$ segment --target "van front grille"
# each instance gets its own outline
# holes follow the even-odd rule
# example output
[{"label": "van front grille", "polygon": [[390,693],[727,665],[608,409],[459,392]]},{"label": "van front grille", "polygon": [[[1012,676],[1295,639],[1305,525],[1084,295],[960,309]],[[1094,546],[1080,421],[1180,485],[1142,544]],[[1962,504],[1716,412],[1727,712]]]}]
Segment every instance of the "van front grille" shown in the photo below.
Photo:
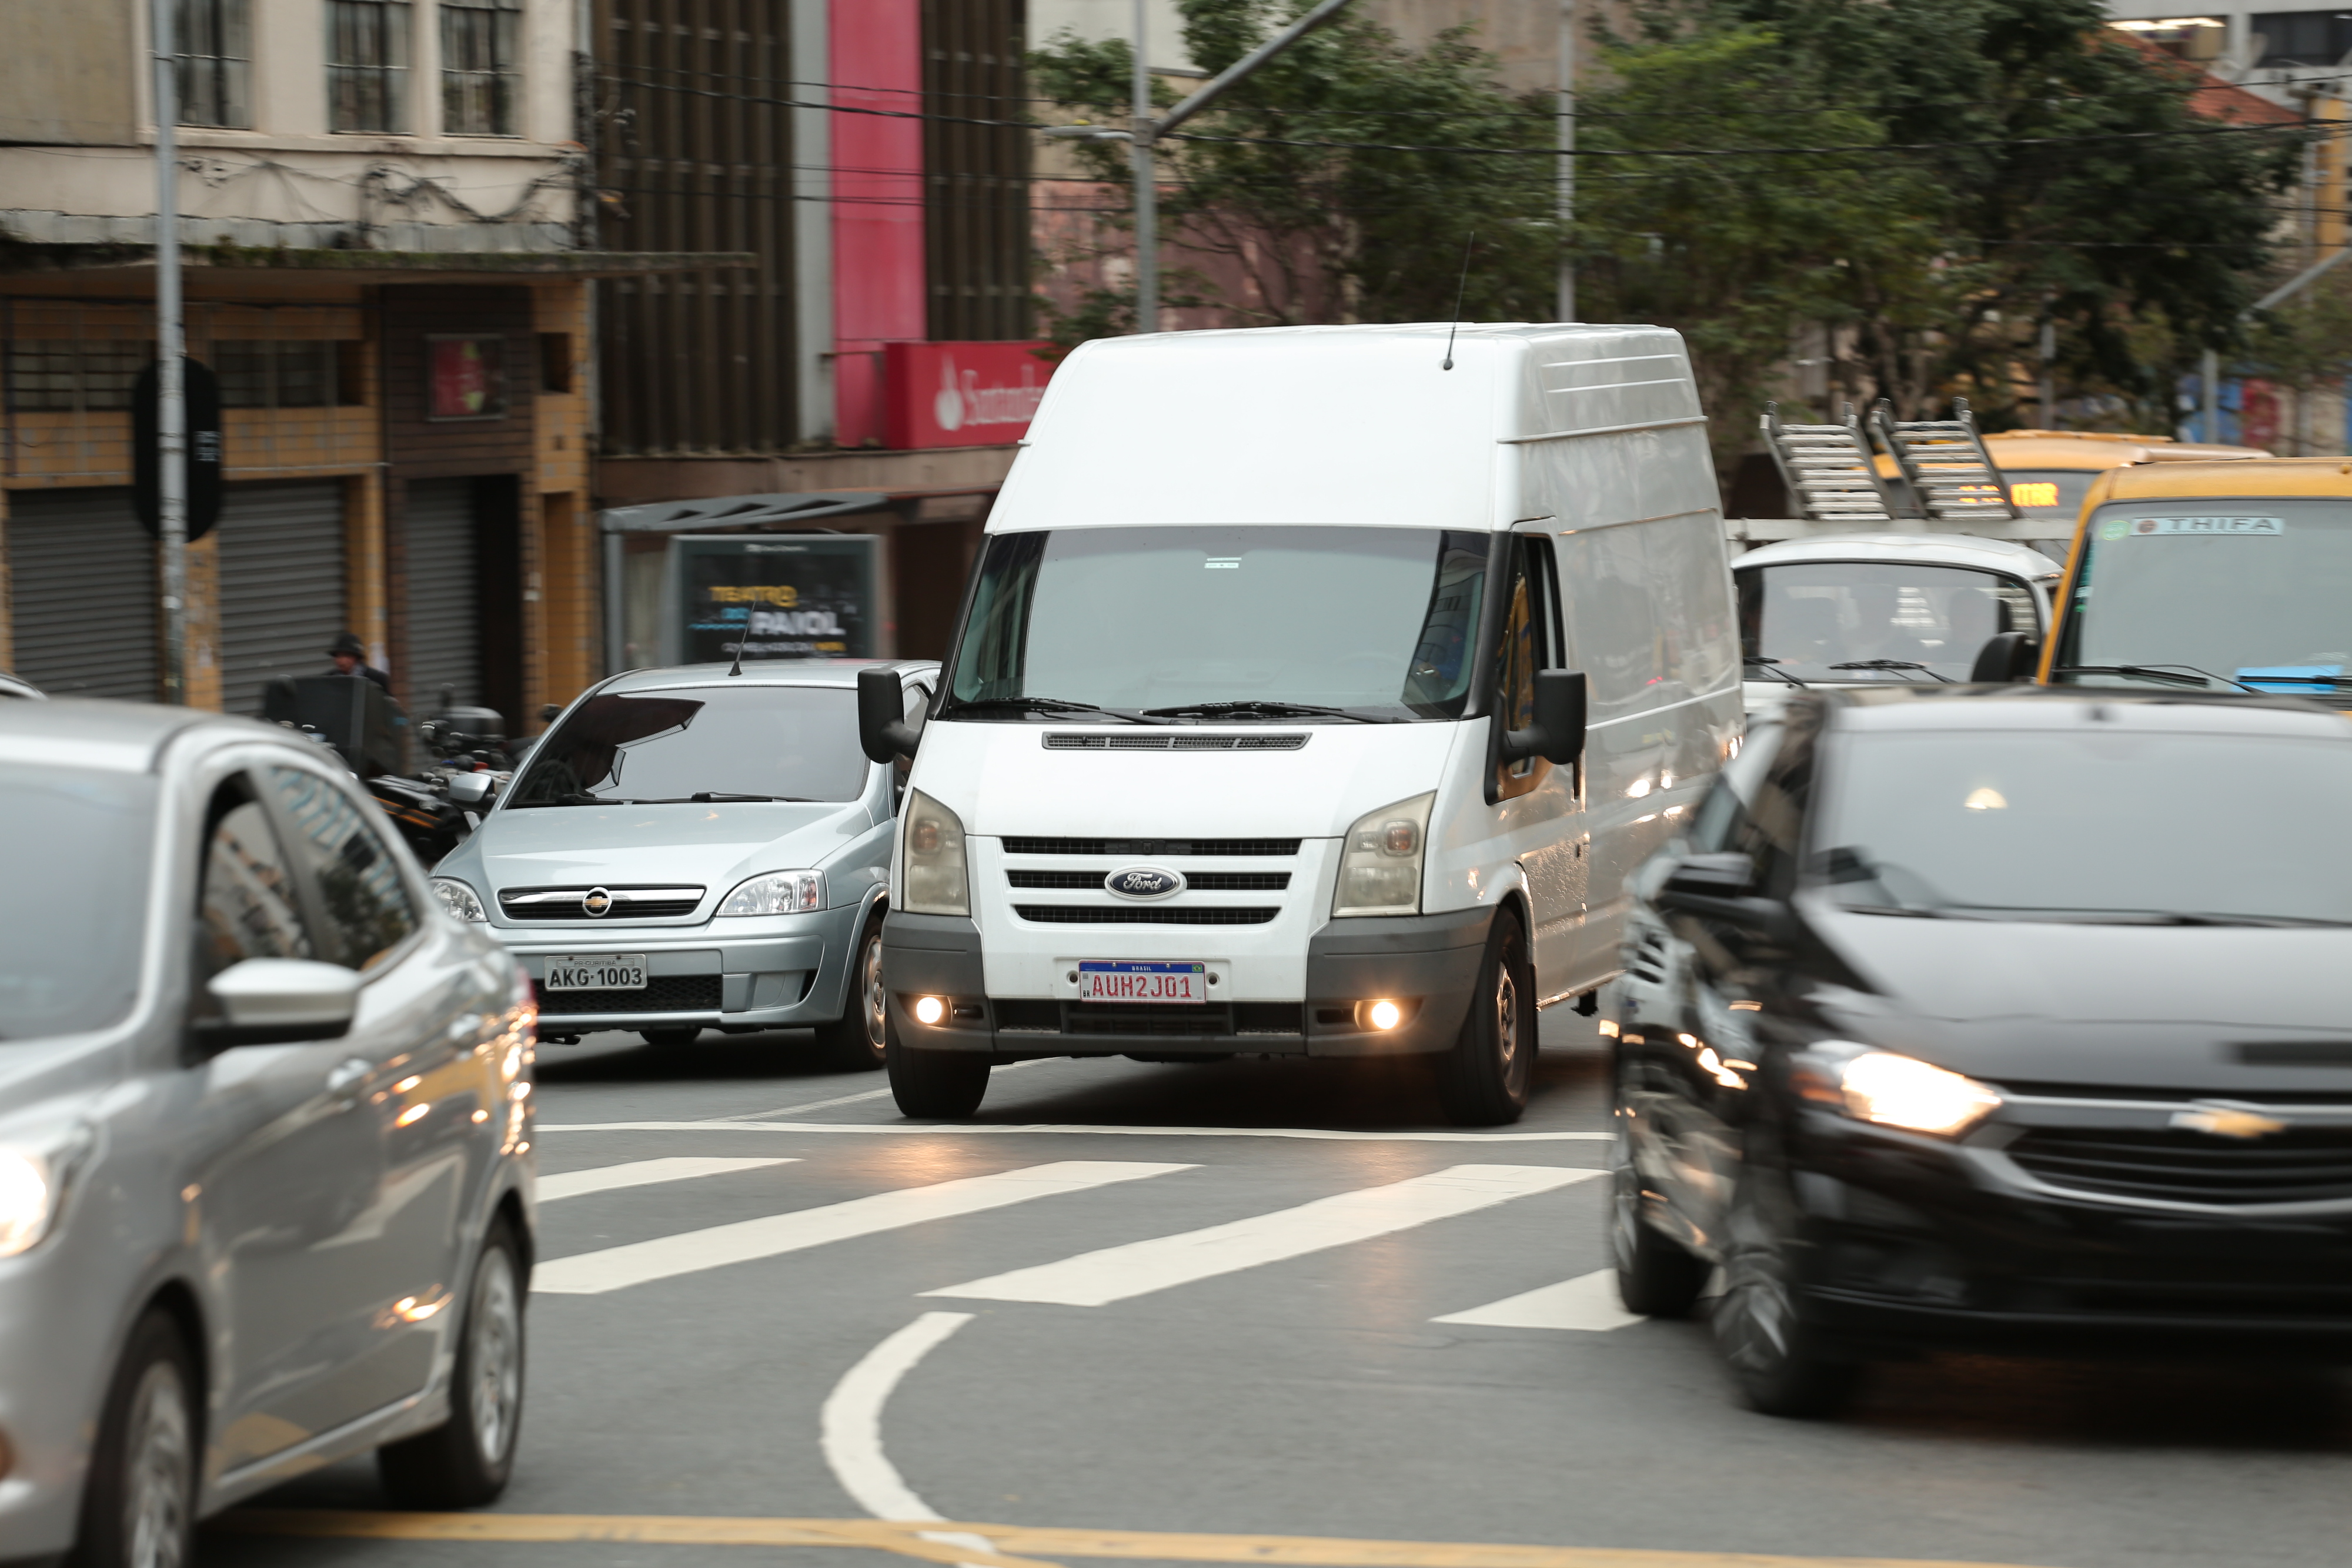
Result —
[{"label": "van front grille", "polygon": [[[1286,891],[1292,874],[1286,872],[1252,872],[1248,873],[1193,873],[1185,874],[1187,890],[1196,892]],[[1100,890],[1104,885],[1109,871],[1044,871],[1009,870],[1007,875],[1009,884],[1014,888],[1034,890]]]},{"label": "van front grille", "polygon": [[1299,853],[1300,839],[1131,839],[1029,837],[1007,837],[1002,841],[1007,854],[1051,856],[1223,857],[1289,857]]},{"label": "van front grille", "polygon": [[1041,924],[1076,925],[1249,925],[1271,923],[1281,912],[1276,907],[1014,905],[1015,915],[1026,922]]},{"label": "van front grille", "polygon": [[1232,1004],[1090,1004],[1039,998],[1005,998],[992,1001],[998,1030],[1016,1033],[1061,1033],[1144,1037],[1253,1036],[1297,1036],[1304,1033],[1302,1003],[1245,1002]]}]

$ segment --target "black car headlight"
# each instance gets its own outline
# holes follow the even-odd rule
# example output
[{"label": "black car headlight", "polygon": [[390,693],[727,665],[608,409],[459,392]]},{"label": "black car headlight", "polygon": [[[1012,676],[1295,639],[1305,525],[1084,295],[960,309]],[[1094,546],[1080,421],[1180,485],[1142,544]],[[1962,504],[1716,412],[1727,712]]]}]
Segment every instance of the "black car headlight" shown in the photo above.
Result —
[{"label": "black car headlight", "polygon": [[1979,1124],[2003,1103],[1997,1090],[1972,1079],[1912,1057],[1843,1040],[1826,1040],[1810,1049],[1797,1076],[1798,1091],[1805,1099],[1832,1107],[1859,1121],[1907,1131],[1956,1138]]}]

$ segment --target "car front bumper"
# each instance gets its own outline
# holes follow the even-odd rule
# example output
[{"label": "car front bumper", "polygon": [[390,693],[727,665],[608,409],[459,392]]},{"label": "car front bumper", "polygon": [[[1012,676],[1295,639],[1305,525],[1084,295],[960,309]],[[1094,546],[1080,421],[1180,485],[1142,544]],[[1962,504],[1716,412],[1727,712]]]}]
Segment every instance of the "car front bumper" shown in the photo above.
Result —
[{"label": "car front bumper", "polygon": [[[866,915],[866,905],[847,904],[806,915],[710,921],[698,925],[565,925],[559,928],[491,924],[483,927],[506,946],[532,978],[541,1010],[541,1034],[560,1036],[593,1030],[719,1027],[739,1030],[805,1027],[840,1019],[847,998],[849,956]],[[550,991],[543,983],[551,958],[625,953],[646,956],[648,984],[643,991]]]}]

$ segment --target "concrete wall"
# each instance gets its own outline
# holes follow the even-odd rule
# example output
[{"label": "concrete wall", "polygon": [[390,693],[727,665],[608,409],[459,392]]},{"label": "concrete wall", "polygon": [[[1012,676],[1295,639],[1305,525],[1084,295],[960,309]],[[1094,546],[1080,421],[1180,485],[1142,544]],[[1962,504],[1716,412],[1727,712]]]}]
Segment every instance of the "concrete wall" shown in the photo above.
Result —
[{"label": "concrete wall", "polygon": [[61,5],[54,0],[0,0],[0,141],[88,145],[130,139],[139,114],[140,97],[126,68],[136,58],[140,45],[131,0],[77,0]]}]

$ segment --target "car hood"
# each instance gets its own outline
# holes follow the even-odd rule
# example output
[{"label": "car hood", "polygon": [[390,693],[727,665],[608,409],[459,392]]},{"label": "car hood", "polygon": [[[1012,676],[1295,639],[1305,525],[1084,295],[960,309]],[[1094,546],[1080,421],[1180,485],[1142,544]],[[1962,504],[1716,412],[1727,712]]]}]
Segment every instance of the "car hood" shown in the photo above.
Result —
[{"label": "car hood", "polygon": [[[1862,984],[1830,984],[1814,993],[1822,1021],[1868,1043],[1907,1051],[1958,1071],[1999,1080],[2247,1092],[2307,1090],[2352,1092],[2352,1018],[2341,977],[2352,966],[2352,929],[2138,926],[1983,922],[1860,915],[1808,902],[1804,917]],[[2344,1054],[2290,1067],[2276,1062],[2280,1046],[2320,1047],[2344,1041]]]},{"label": "car hood", "polygon": [[97,1045],[98,1036],[84,1035],[47,1040],[0,1041],[0,1130],[25,1115],[42,1122],[58,1113],[59,1097],[69,1097],[77,1091],[91,1091],[106,1081],[117,1060],[112,1049]]},{"label": "car hood", "polygon": [[874,826],[867,808],[861,803],[776,803],[539,808],[498,810],[435,873],[460,877],[488,897],[506,888],[601,883],[619,885],[699,884],[721,895],[742,878],[772,870],[823,866],[831,856]]}]

